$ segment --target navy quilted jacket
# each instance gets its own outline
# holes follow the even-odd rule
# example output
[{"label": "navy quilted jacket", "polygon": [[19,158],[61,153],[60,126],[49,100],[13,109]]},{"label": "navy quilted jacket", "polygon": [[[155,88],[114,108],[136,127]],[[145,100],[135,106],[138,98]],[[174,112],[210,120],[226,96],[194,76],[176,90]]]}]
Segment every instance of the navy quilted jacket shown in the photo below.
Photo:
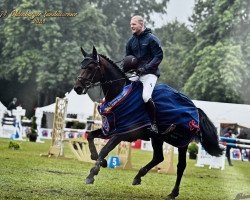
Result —
[{"label": "navy quilted jacket", "polygon": [[139,35],[134,34],[129,40],[127,43],[126,48],[126,56],[131,55],[135,56],[138,60],[139,62],[138,67],[143,67],[146,69],[145,74],[154,74],[158,76],[159,77],[160,76],[160,72],[158,68],[158,67],[161,62],[163,58],[163,52],[160,44],[160,40],[154,35],[152,34],[150,29],[147,28]]}]

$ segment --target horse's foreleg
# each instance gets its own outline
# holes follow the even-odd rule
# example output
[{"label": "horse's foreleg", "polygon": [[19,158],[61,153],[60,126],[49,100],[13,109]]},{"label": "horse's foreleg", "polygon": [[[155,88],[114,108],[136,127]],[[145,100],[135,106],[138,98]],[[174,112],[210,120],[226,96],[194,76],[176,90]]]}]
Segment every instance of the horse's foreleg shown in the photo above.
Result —
[{"label": "horse's foreleg", "polygon": [[175,185],[172,191],[168,196],[167,199],[175,199],[179,194],[179,188],[180,184],[184,171],[186,167],[186,159],[187,145],[186,147],[178,148],[179,155],[178,158],[177,173],[177,177]]},{"label": "horse's foreleg", "polygon": [[98,175],[101,166],[105,167],[107,166],[107,162],[106,162],[105,158],[108,154],[111,151],[122,141],[121,138],[122,137],[114,136],[113,136],[101,150],[98,156],[98,158],[96,162],[94,167],[92,169],[91,167],[90,173],[87,177],[85,181],[86,184],[93,184],[94,182],[94,176],[97,175]]},{"label": "horse's foreleg", "polygon": [[96,160],[98,159],[98,155],[94,142],[94,138],[103,138],[104,136],[101,129],[97,129],[97,130],[92,131],[89,133],[87,138],[90,152],[91,155],[90,156],[92,160]]},{"label": "horse's foreleg", "polygon": [[156,139],[157,138],[152,138],[152,142],[153,152],[153,157],[151,161],[145,166],[140,169],[138,173],[135,177],[133,181],[132,185],[137,185],[141,184],[141,177],[145,176],[150,169],[151,169],[155,166],[160,163],[164,160],[163,151],[163,141]]}]

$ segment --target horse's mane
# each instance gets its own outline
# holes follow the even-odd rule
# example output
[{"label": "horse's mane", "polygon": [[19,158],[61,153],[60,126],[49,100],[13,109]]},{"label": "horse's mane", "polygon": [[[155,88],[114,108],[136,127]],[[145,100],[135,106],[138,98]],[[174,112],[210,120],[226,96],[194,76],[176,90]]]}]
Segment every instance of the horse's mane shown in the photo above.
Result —
[{"label": "horse's mane", "polygon": [[124,78],[128,78],[127,77],[120,67],[113,61],[109,58],[106,56],[102,54],[98,54],[110,63],[122,74]]}]

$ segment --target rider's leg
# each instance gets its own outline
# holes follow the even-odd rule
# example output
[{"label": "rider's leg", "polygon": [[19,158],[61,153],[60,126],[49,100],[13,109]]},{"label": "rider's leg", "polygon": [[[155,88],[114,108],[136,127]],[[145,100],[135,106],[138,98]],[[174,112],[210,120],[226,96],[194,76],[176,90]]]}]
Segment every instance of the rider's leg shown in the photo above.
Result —
[{"label": "rider's leg", "polygon": [[154,88],[157,81],[157,76],[153,74],[145,74],[147,75],[142,75],[140,78],[140,80],[143,84],[143,88],[142,97],[145,103],[145,106],[148,113],[150,117],[152,124],[150,132],[158,133],[158,130],[156,118],[156,108],[151,96]]},{"label": "rider's leg", "polygon": [[152,132],[157,133],[158,133],[158,130],[156,118],[156,110],[155,105],[151,97],[145,104],[146,109],[147,111],[150,116],[152,124],[151,128]]}]

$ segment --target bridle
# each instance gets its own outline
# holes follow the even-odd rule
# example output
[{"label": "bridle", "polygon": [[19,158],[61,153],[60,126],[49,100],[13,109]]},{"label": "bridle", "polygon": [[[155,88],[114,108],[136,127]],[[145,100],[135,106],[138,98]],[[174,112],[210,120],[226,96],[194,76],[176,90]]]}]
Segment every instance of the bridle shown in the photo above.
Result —
[{"label": "bridle", "polygon": [[99,85],[99,82],[93,83],[93,81],[95,77],[98,70],[100,70],[99,66],[95,71],[92,77],[90,78],[84,78],[84,77],[79,75],[77,78],[77,79],[81,84],[81,85],[85,87],[85,89],[88,89],[97,85]]}]

